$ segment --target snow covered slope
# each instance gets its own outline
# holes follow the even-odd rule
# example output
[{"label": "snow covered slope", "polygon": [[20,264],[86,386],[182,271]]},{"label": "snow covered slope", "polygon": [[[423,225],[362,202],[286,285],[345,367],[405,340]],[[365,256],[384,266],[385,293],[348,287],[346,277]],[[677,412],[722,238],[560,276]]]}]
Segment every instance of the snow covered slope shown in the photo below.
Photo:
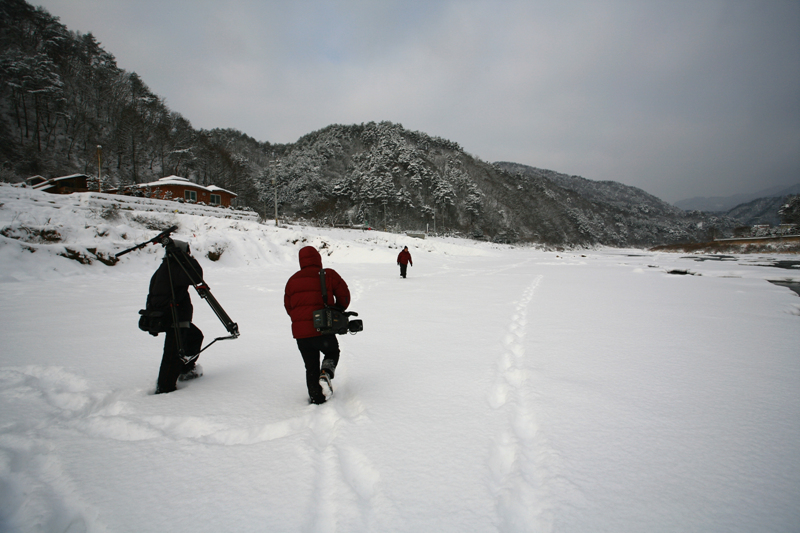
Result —
[{"label": "snow covered slope", "polygon": [[[0,531],[382,532],[793,531],[800,522],[800,357],[800,300],[794,292],[765,280],[800,280],[798,270],[776,268],[769,257],[705,258],[611,249],[563,253],[442,239],[419,240],[385,233],[266,225],[186,214],[79,208],[58,197],[0,187]],[[137,330],[137,315],[162,252],[156,245],[127,255],[112,267],[100,260],[155,235],[157,226],[179,224],[178,238],[188,240],[216,297],[240,328],[241,338],[216,344],[200,357],[206,375],[167,395],[153,395],[163,340]],[[347,281],[366,329],[356,336],[339,337],[342,353],[333,400],[321,406],[307,405],[302,364],[282,303],[284,283],[297,268],[297,250],[311,243]],[[195,322],[210,339],[226,333],[209,308],[195,295]],[[415,262],[402,280],[394,258],[408,244]]]}]

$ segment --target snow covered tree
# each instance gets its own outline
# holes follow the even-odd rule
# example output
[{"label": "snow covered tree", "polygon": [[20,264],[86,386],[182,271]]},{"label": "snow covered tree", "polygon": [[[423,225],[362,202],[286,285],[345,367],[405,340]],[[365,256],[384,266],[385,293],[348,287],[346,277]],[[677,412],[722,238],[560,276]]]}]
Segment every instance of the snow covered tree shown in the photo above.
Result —
[{"label": "snow covered tree", "polygon": [[800,195],[789,196],[787,203],[778,211],[781,217],[781,221],[785,224],[800,224]]}]

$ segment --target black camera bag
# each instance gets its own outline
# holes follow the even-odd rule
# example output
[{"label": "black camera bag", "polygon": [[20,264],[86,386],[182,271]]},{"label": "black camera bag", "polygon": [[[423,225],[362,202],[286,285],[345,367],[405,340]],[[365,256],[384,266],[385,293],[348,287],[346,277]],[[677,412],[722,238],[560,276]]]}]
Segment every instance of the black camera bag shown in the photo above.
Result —
[{"label": "black camera bag", "polygon": [[140,317],[138,326],[140,330],[147,332],[156,337],[159,333],[168,331],[172,324],[171,315],[161,311],[149,310],[144,309],[139,311]]},{"label": "black camera bag", "polygon": [[349,321],[348,317],[343,313],[331,307],[327,307],[313,312],[314,326],[321,334],[342,334],[347,333]]},{"label": "black camera bag", "polygon": [[363,330],[363,324],[361,320],[356,320],[350,321],[349,316],[357,316],[356,312],[344,312],[327,305],[327,292],[325,278],[325,269],[320,269],[320,281],[324,308],[313,312],[313,324],[316,330],[322,334],[335,334],[342,335],[351,332],[355,333]]}]

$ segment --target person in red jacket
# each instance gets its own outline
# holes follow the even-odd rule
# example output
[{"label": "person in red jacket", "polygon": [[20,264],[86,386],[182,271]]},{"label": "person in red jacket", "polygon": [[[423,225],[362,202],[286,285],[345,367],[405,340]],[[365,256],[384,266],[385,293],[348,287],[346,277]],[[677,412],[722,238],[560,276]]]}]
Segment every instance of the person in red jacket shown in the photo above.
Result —
[{"label": "person in red jacket", "polygon": [[401,277],[406,278],[407,271],[407,267],[409,264],[413,266],[412,258],[407,246],[405,246],[402,251],[398,254],[397,262],[400,267],[400,273]]},{"label": "person in red jacket", "polygon": [[[296,341],[304,362],[306,371],[306,381],[310,403],[321,404],[327,401],[320,382],[324,374],[328,380],[333,379],[340,354],[338,342],[335,334],[322,335],[313,325],[313,312],[324,307],[321,288],[320,273],[322,269],[322,259],[317,250],[309,245],[299,251],[300,270],[290,277],[285,287],[284,306],[292,321],[292,333]],[[350,294],[347,284],[335,270],[325,269],[327,304],[343,310],[350,305]],[[320,352],[325,355],[320,368]]]}]

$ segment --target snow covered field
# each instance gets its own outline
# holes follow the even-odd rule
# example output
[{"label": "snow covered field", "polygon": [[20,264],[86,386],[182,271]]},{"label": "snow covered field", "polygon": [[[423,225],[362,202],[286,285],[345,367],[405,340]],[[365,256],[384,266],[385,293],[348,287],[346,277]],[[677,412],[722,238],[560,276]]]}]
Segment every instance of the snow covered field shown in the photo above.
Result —
[{"label": "snow covered field", "polygon": [[[3,185],[0,193],[0,531],[91,532],[185,531],[190,532],[545,532],[790,532],[800,525],[800,297],[765,280],[800,280],[799,271],[767,267],[770,257],[741,256],[711,260],[633,250],[556,252],[447,239],[418,240],[385,233],[263,225],[176,213],[104,212],[67,199]],[[156,235],[144,222],[179,223],[177,238],[189,240],[214,295],[241,329],[240,339],[216,343],[199,358],[206,374],[172,394],[153,396],[163,340],[138,331],[136,320],[163,250],[155,246],[127,255],[113,268],[98,260]],[[302,363],[282,303],[284,283],[297,268],[297,250],[311,243],[348,283],[365,330],[342,338],[335,399],[322,406],[307,405]],[[209,340],[227,333],[208,307],[192,290],[196,322]],[[394,258],[408,244],[415,262],[402,280]],[[223,251],[218,262],[206,255]]]}]

